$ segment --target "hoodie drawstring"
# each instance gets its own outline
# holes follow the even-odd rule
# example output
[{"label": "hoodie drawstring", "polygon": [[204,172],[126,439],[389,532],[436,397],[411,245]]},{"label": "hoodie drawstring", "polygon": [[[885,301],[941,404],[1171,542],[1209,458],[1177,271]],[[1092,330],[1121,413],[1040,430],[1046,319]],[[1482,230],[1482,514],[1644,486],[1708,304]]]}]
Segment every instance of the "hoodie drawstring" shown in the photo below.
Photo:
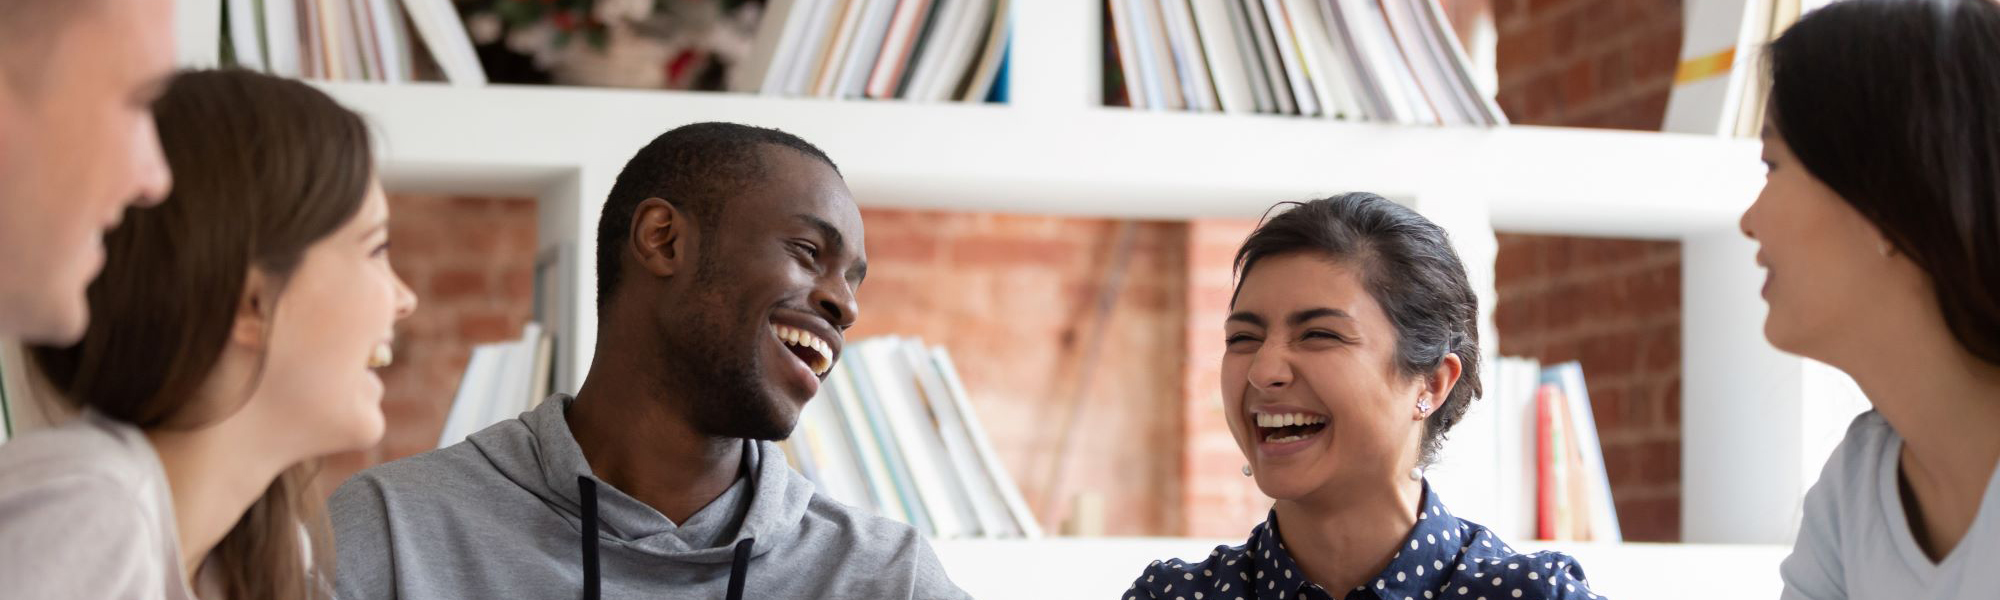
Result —
[{"label": "hoodie drawstring", "polygon": [[583,600],[600,600],[600,580],[598,558],[598,538],[599,524],[597,514],[596,485],[588,476],[579,475],[578,482],[582,507],[582,519],[583,523],[581,547],[584,576]]},{"label": "hoodie drawstring", "polygon": [[[578,475],[578,482],[583,521],[581,546],[584,575],[583,600],[600,600],[599,549],[596,486],[590,476]],[[741,600],[755,538],[746,537],[735,544],[726,594],[727,600]],[[755,501],[757,489],[757,473],[750,464],[751,441],[745,440],[741,468],[748,478],[747,497],[745,513],[747,521],[748,506]]]}]

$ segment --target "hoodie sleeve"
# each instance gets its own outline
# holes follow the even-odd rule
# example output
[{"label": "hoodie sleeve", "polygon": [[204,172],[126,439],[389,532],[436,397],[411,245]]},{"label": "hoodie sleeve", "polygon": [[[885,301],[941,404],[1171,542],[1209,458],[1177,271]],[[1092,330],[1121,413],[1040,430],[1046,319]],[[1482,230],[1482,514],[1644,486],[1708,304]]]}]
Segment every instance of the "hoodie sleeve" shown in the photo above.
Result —
[{"label": "hoodie sleeve", "polygon": [[919,535],[915,537],[914,557],[913,600],[947,599],[952,600],[968,600],[972,597],[952,582],[935,553],[923,536]]},{"label": "hoodie sleeve", "polygon": [[391,526],[384,494],[378,481],[365,473],[353,478],[338,488],[329,500],[329,516],[333,524],[337,566],[335,577],[335,597],[341,600],[391,600],[397,598],[395,558],[392,548]]}]

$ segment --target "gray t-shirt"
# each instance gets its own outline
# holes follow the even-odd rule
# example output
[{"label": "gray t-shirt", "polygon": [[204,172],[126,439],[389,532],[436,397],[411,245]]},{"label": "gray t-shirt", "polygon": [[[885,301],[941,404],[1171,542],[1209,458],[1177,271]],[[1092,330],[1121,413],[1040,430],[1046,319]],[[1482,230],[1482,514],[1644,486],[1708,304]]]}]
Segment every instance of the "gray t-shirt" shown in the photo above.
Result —
[{"label": "gray t-shirt", "polygon": [[1915,600],[1949,600],[1990,599],[2000,595],[2000,469],[1990,478],[1977,515],[1966,535],[1943,561],[1933,563],[1919,548],[1909,528],[1898,484],[1898,463],[1903,440],[1877,412],[1870,411],[1857,417],[1806,497],[1803,524],[1794,552],[1781,564],[1785,600],[1823,600],[1891,598]]},{"label": "gray t-shirt", "polygon": [[64,425],[30,432],[0,445],[0,586],[7,598],[175,600],[191,600],[195,597],[184,576],[169,485],[154,449],[138,428],[88,412]]}]

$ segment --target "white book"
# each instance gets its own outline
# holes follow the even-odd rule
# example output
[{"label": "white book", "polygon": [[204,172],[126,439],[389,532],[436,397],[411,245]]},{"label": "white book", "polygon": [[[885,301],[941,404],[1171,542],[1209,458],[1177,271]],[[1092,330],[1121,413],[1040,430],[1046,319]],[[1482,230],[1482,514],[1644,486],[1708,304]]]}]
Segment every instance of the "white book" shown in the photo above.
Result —
[{"label": "white book", "polygon": [[888,28],[899,4],[914,0],[869,0],[867,11],[863,13],[836,87],[835,96],[846,98],[855,98],[864,96],[868,79],[884,46]]},{"label": "white book", "polygon": [[1175,76],[1162,70],[1163,66],[1170,70],[1172,65],[1161,65],[1159,58],[1162,54],[1155,46],[1159,43],[1151,31],[1151,21],[1147,20],[1144,8],[1152,0],[1114,0],[1125,5],[1131,26],[1132,40],[1139,69],[1135,75],[1145,96],[1144,108],[1155,110],[1164,110],[1174,108],[1174,104],[1168,98],[1163,79]]},{"label": "white book", "polygon": [[1477,116],[1483,125],[1506,125],[1509,121],[1494,96],[1485,93],[1474,78],[1472,61],[1458,37],[1451,29],[1449,20],[1438,0],[1423,0],[1422,4],[1427,14],[1427,20],[1433,27],[1433,33],[1443,46],[1443,51],[1452,67],[1451,74],[1471,113]]},{"label": "white book", "polygon": [[377,27],[371,0],[351,0],[346,3],[349,10],[348,16],[351,35],[358,53],[358,61],[367,81],[388,81],[381,48],[381,38],[382,30]]},{"label": "white book", "polygon": [[906,99],[921,100],[930,98],[933,83],[945,69],[946,64],[965,42],[959,37],[967,19],[976,19],[976,15],[969,14],[980,10],[992,0],[936,0],[942,3],[926,27],[923,46],[912,59],[909,76],[901,84],[902,97]]},{"label": "white book", "polygon": [[297,78],[302,76],[301,42],[295,2],[291,0],[259,0],[263,9],[263,23],[266,46],[267,69],[272,74],[283,77]]},{"label": "white book", "polygon": [[397,3],[392,0],[368,0],[373,35],[378,53],[378,66],[382,80],[394,83],[403,83],[412,81],[409,67],[411,50],[403,24],[402,13]]},{"label": "white book", "polygon": [[237,66],[253,70],[263,71],[267,70],[255,0],[227,0],[226,6],[229,38]]},{"label": "white book", "polygon": [[1589,515],[1591,542],[1622,543],[1622,534],[1618,521],[1587,387],[1584,380],[1581,362],[1568,362],[1548,368],[1543,374],[1544,382],[1555,382],[1563,392],[1581,458],[1578,474],[1589,479],[1590,497]]},{"label": "white book", "polygon": [[1135,0],[1137,21],[1135,21],[1143,41],[1142,50],[1148,52],[1164,106],[1169,109],[1178,110],[1192,107],[1182,88],[1180,76],[1173,54],[1172,39],[1168,32],[1164,14],[1157,0]]},{"label": "white book", "polygon": [[1240,51],[1241,47],[1237,34],[1239,29],[1234,22],[1230,0],[1190,0],[1190,7],[1212,77],[1216,99],[1224,113],[1243,113],[1257,111],[1258,104],[1249,79],[1250,68]]},{"label": "white book", "polygon": [[970,10],[961,14],[947,34],[949,42],[935,70],[929,73],[922,86],[913,85],[909,98],[920,101],[939,102],[951,100],[958,87],[971,70],[980,48],[981,34],[998,14],[996,0],[980,0],[971,4]]},{"label": "white book", "polygon": [[931,353],[948,390],[956,412],[963,423],[986,474],[994,480],[995,486],[1023,534],[1027,538],[1039,538],[1043,535],[1040,524],[1033,514],[1010,473],[999,459],[976,413],[969,404],[969,397],[958,375],[957,370],[946,348],[936,348]]},{"label": "white book", "polygon": [[221,14],[223,10],[223,0],[180,0],[174,2],[175,64],[183,68],[212,68],[220,64],[220,41],[223,35]]},{"label": "white book", "polygon": [[943,443],[948,466],[954,482],[964,491],[976,520],[976,534],[980,537],[1021,537],[1021,532],[1015,523],[992,479],[985,473],[967,431],[929,350],[919,341],[913,340],[898,347],[904,360],[916,378],[916,387],[924,404],[935,417],[936,427]]},{"label": "white book", "polygon": [[498,375],[505,352],[506,344],[483,344],[474,347],[439,438],[438,447],[447,447],[462,441],[470,434],[484,426],[483,420],[488,412],[484,409],[496,392]]},{"label": "white book", "polygon": [[814,0],[809,19],[803,27],[803,38],[790,62],[784,65],[784,82],[779,93],[788,96],[810,96],[818,72],[830,49],[835,25],[849,0]]},{"label": "white book", "polygon": [[1383,93],[1381,76],[1363,54],[1338,0],[1321,0],[1314,3],[1319,10],[1320,21],[1326,24],[1327,34],[1335,55],[1348,77],[1354,84],[1354,96],[1371,119],[1399,123],[1403,120],[1398,106]]},{"label": "white book", "polygon": [[734,92],[756,92],[767,89],[766,81],[773,78],[774,66],[790,49],[789,45],[799,44],[799,31],[809,19],[809,5],[812,0],[772,0],[764,6],[758,29],[753,39],[750,52],[743,62],[730,66],[725,89]]},{"label": "white book", "polygon": [[1528,539],[1536,535],[1538,480],[1536,394],[1540,384],[1540,363],[1534,359],[1502,358],[1497,364],[1499,386],[1491,393],[1496,423],[1496,454],[1497,505],[1488,527],[1511,539]]},{"label": "white book", "polygon": [[1353,82],[1331,47],[1328,28],[1321,19],[1314,0],[1284,0],[1284,8],[1300,46],[1303,69],[1322,104],[1326,116],[1346,120],[1362,120],[1368,117],[1355,95]]},{"label": "white book", "polygon": [[1755,49],[1769,31],[1760,31],[1755,14],[1761,2],[1749,0],[1690,0],[1683,5],[1684,26],[1679,65],[1663,122],[1662,131],[1711,135],[1728,135],[1734,132],[1742,106],[1736,99],[1744,94],[1746,86],[1755,85]]},{"label": "white book", "polygon": [[1121,72],[1121,79],[1131,106],[1137,109],[1145,109],[1149,107],[1143,85],[1137,52],[1128,4],[1123,0],[1107,0],[1106,3],[1112,24],[1112,33],[1118,54],[1118,61]]},{"label": "white book", "polygon": [[1275,33],[1262,0],[1239,0],[1249,18],[1248,25],[1258,49],[1259,62],[1265,70],[1265,79],[1279,114],[1298,114],[1298,109],[1283,62],[1279,56]]},{"label": "white book", "polygon": [[486,85],[487,79],[469,36],[453,4],[448,0],[402,0],[404,8],[432,56],[437,60],[448,81],[454,85]]},{"label": "white book", "polygon": [[866,83],[866,95],[872,98],[885,99],[894,98],[907,70],[911,66],[915,47],[923,32],[924,21],[933,9],[932,0],[902,0],[898,5],[885,33],[885,40]]},{"label": "white book", "polygon": [[1302,46],[1297,37],[1288,14],[1283,6],[1284,0],[1262,0],[1281,63],[1300,114],[1310,116],[1317,116],[1324,113],[1322,102],[1307,75],[1302,61],[1304,54]]},{"label": "white book", "polygon": [[1241,0],[1223,0],[1234,40],[1237,45],[1235,52],[1242,65],[1244,77],[1250,89],[1254,102],[1253,111],[1260,113],[1276,112],[1278,107],[1262,64],[1256,40],[1250,26],[1250,18]]},{"label": "white book", "polygon": [[956,96],[958,100],[966,102],[983,102],[997,83],[1000,67],[1010,48],[1011,43],[1012,21],[1009,9],[1010,0],[995,0],[993,16],[978,58],[968,74],[964,91]]},{"label": "white book", "polygon": [[1407,117],[1402,122],[1409,124],[1436,124],[1440,122],[1438,114],[1426,98],[1416,79],[1410,63],[1403,55],[1390,29],[1388,19],[1377,0],[1340,0],[1349,24],[1374,71],[1382,78],[1379,83],[1385,90],[1394,89],[1386,94],[1393,100],[1399,98],[1403,101],[1401,113]]},{"label": "white book", "polygon": [[1364,29],[1366,14],[1357,7],[1356,0],[1323,0],[1321,4],[1323,17],[1327,21],[1336,43],[1340,45],[1348,60],[1349,67],[1363,87],[1362,95],[1374,108],[1373,112],[1381,120],[1399,123],[1412,123],[1411,111],[1400,84],[1394,80],[1386,59],[1376,56],[1376,46],[1364,37],[1372,32],[1372,26]]},{"label": "white book", "polygon": [[1438,117],[1438,123],[1449,125],[1470,124],[1470,118],[1460,112],[1451,97],[1451,89],[1430,53],[1414,11],[1407,1],[1385,0],[1382,4],[1387,22],[1401,55],[1407,62],[1426,101]]},{"label": "white book", "polygon": [[800,429],[806,434],[805,445],[812,454],[811,458],[820,484],[828,496],[850,506],[863,507],[876,514],[881,512],[859,468],[859,459],[854,453],[837,405],[836,388],[823,385],[818,395],[806,405],[801,418]]},{"label": "white book", "polygon": [[1177,71],[1180,75],[1183,96],[1191,109],[1199,111],[1215,111],[1220,109],[1209,71],[1210,67],[1194,24],[1187,0],[1159,0],[1161,10],[1165,18]]},{"label": "white book", "polygon": [[857,386],[852,382],[856,370],[843,360],[828,374],[825,383],[833,388],[834,407],[839,414],[856,459],[855,464],[880,516],[914,525],[916,522],[903,502],[891,475],[880,442],[873,431]]},{"label": "white book", "polygon": [[838,93],[840,80],[855,42],[857,31],[870,4],[882,0],[847,0],[835,27],[827,52],[815,75],[811,95],[817,97],[832,97]]},{"label": "white book", "polygon": [[963,490],[956,486],[944,460],[946,452],[934,421],[914,386],[915,378],[896,348],[904,342],[899,338],[880,338],[859,344],[858,350],[866,356],[866,366],[901,452],[901,457],[908,466],[912,482],[933,523],[937,536],[948,539],[976,535],[976,518]]}]

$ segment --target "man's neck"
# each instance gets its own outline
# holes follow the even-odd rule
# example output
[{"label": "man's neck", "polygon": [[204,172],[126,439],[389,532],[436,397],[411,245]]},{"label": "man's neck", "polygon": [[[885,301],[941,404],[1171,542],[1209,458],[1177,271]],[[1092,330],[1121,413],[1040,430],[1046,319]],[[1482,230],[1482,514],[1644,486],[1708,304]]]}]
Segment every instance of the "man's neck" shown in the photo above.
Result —
[{"label": "man's neck", "polygon": [[677,403],[687,401],[659,388],[609,374],[643,372],[614,367],[601,370],[593,367],[565,418],[594,476],[656,510],[679,525],[721,495],[738,478],[744,446],[741,439],[719,438],[700,433],[676,410]]}]

